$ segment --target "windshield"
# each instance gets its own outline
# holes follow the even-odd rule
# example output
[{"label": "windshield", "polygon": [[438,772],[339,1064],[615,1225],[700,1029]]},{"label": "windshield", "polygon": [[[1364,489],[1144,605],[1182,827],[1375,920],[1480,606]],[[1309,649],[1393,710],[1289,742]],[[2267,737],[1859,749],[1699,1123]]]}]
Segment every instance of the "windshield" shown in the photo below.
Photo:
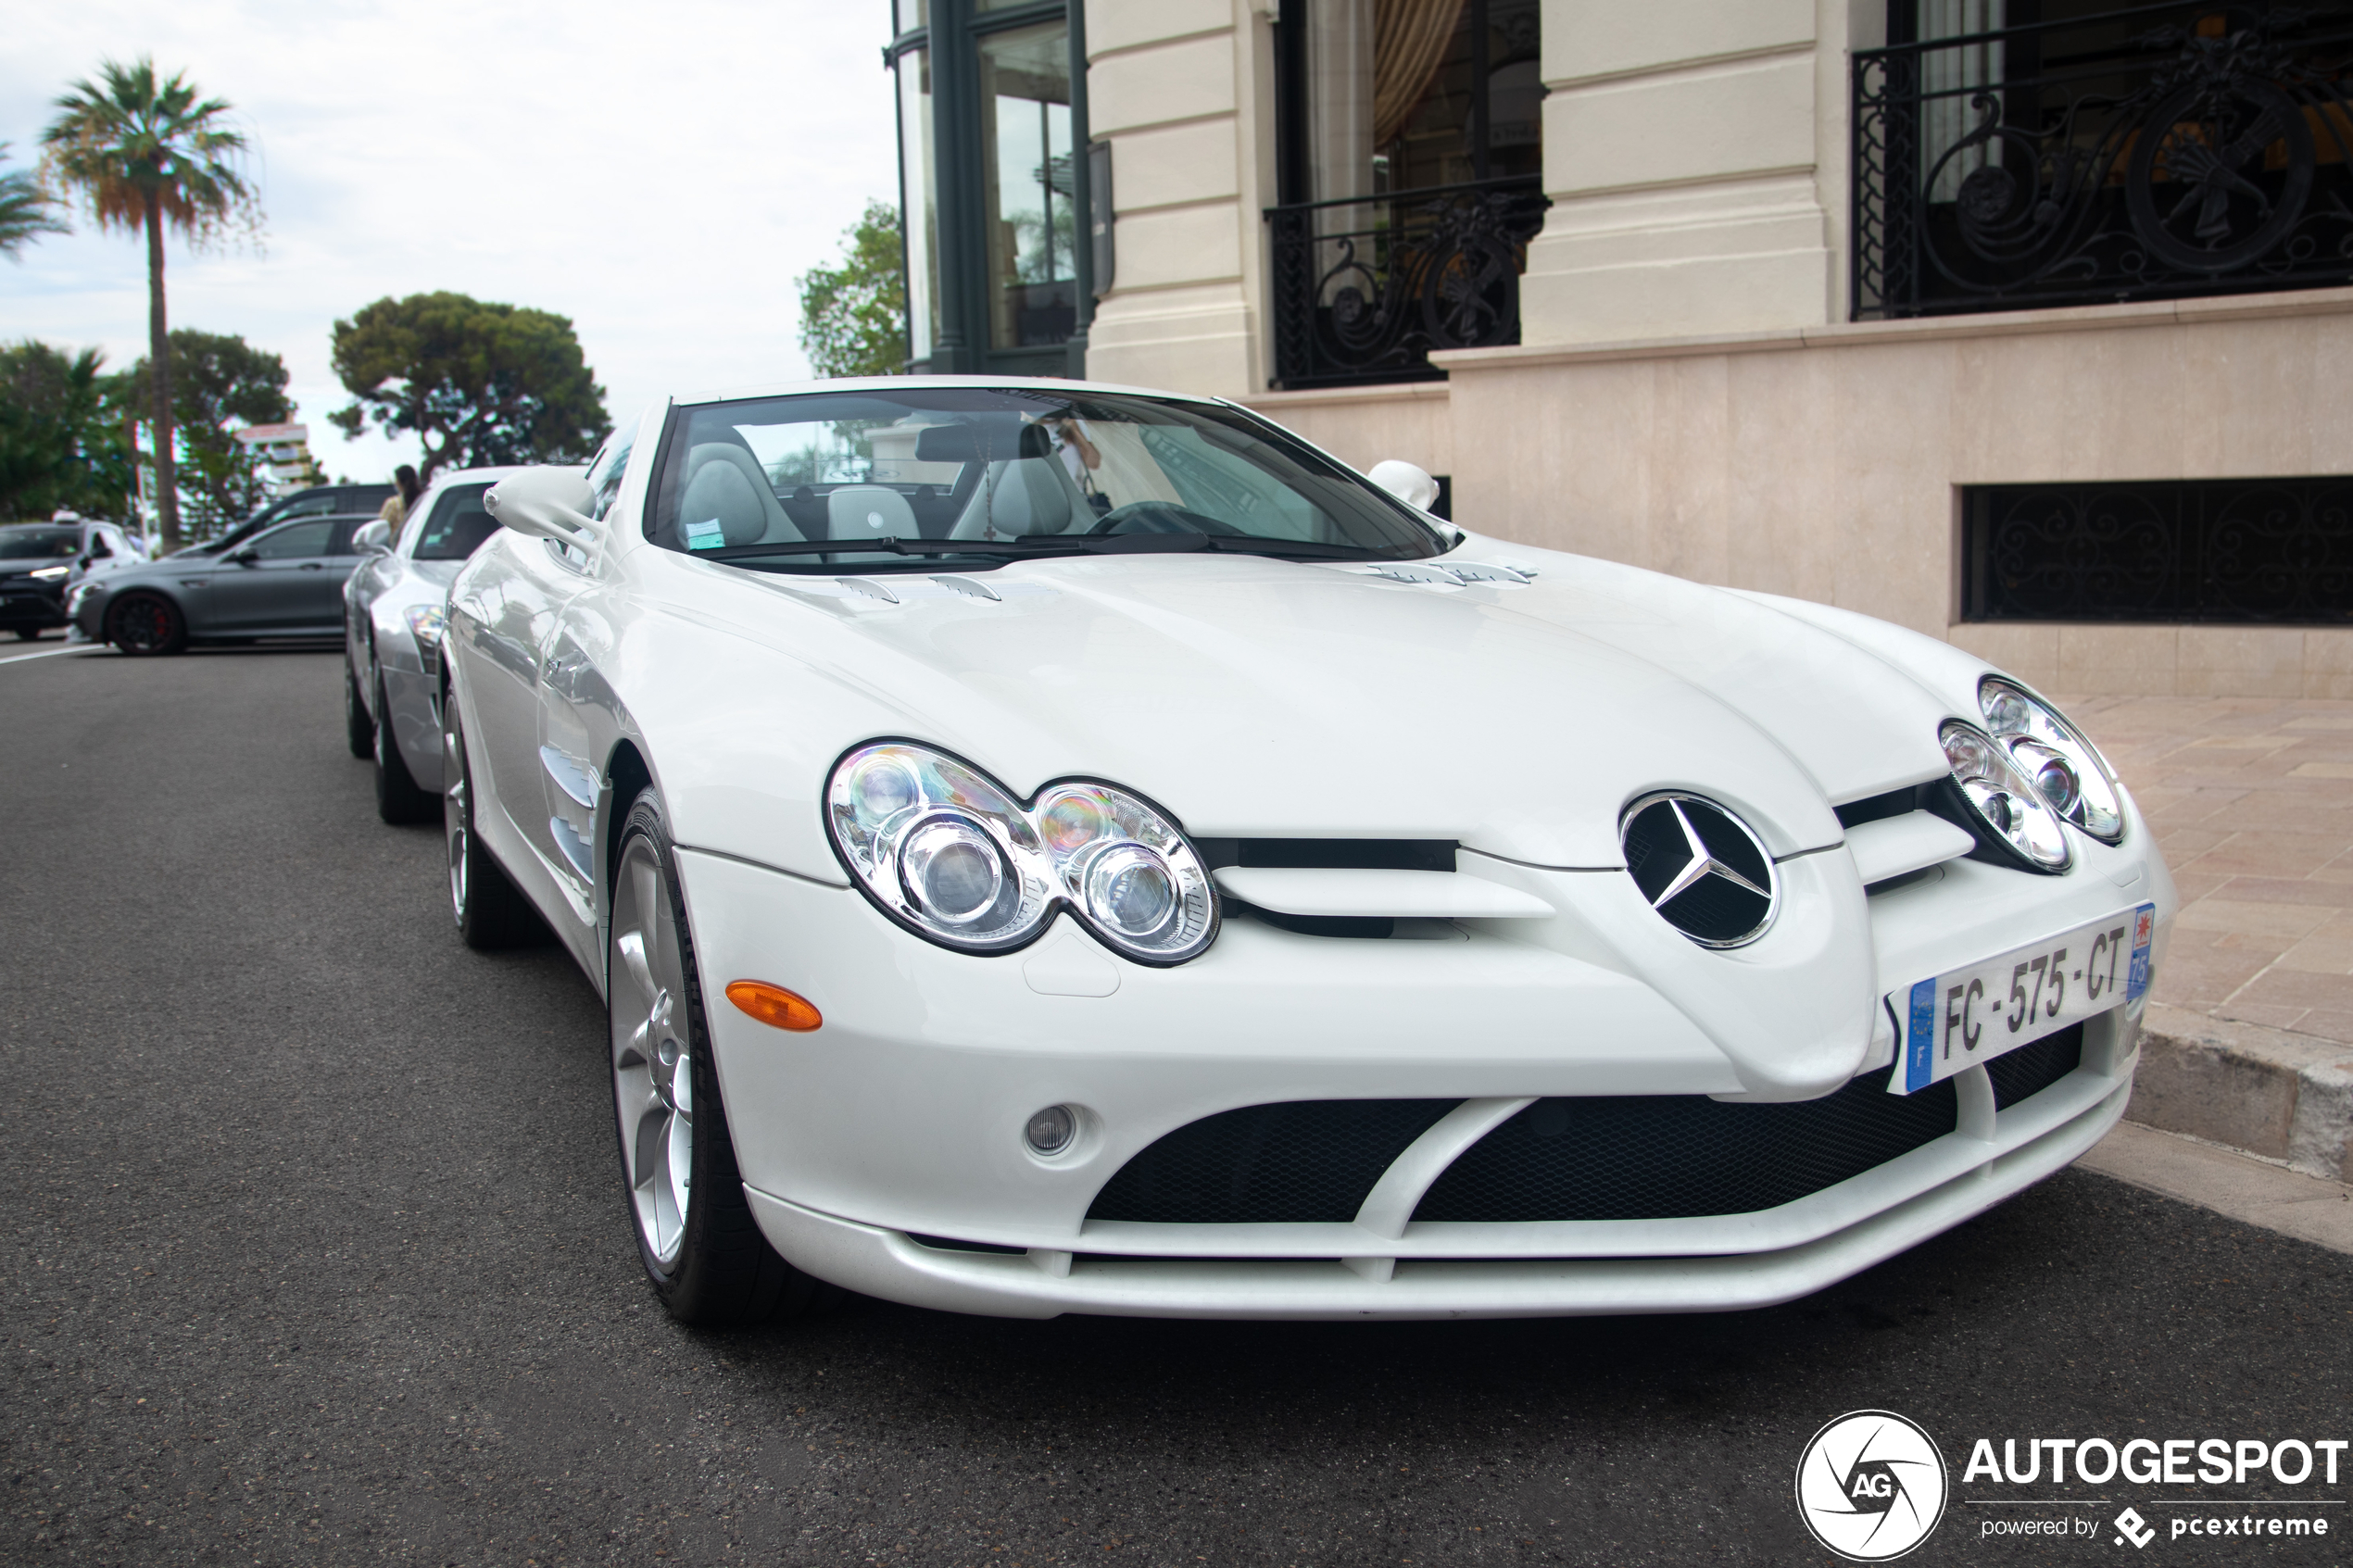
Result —
[{"label": "windshield", "polygon": [[1034,389],[910,387],[903,391],[806,395],[685,408],[675,414],[647,536],[661,546],[759,570],[813,572],[972,570],[1029,556],[1209,549],[1308,559],[1417,558],[1438,553],[1441,542],[1409,508],[1254,415],[1219,407],[1043,386]]},{"label": "windshield", "polygon": [[80,529],[42,527],[0,529],[0,559],[20,559],[72,557],[78,552],[81,539]]},{"label": "windshield", "polygon": [[441,495],[423,525],[411,554],[416,560],[465,560],[497,531],[497,525],[484,508],[483,497],[491,487],[490,482],[452,486]]}]

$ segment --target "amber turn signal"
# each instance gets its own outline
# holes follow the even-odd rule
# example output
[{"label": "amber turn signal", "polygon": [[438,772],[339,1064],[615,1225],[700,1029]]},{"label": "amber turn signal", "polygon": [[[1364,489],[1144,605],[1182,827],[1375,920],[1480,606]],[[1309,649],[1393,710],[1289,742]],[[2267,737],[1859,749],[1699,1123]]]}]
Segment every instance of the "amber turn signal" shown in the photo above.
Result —
[{"label": "amber turn signal", "polygon": [[738,980],[726,985],[725,996],[738,1010],[759,1022],[782,1029],[799,1032],[813,1031],[821,1025],[823,1020],[817,1008],[803,997],[785,988],[762,982]]}]

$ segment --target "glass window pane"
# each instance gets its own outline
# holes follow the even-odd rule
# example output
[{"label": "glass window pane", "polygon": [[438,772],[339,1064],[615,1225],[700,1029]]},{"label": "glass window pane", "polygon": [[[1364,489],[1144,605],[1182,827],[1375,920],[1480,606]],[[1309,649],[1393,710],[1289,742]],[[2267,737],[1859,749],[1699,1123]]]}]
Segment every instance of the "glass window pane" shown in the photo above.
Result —
[{"label": "glass window pane", "polygon": [[902,223],[909,264],[907,284],[911,358],[926,359],[936,345],[936,307],[938,296],[938,256],[936,197],[934,123],[928,50],[913,50],[901,56],[898,63],[902,163]]},{"label": "glass window pane", "polygon": [[983,117],[986,239],[988,259],[990,346],[1000,349],[1049,346],[1066,341],[1075,330],[1076,300],[1067,23],[1053,22],[986,36],[979,44]]},{"label": "glass window pane", "polygon": [[[1268,424],[1213,405],[1083,390],[919,386],[900,390],[799,395],[687,407],[674,414],[667,465],[645,532],[659,546],[779,572],[980,571],[1034,552],[1084,553],[1095,536],[1148,533],[1207,534],[1220,550],[1286,546],[1315,558],[1407,558],[1429,555],[1437,541],[1393,499]],[[943,543],[940,550],[904,550],[897,545],[917,539]]]},{"label": "glass window pane", "polygon": [[897,30],[902,33],[928,25],[928,0],[896,0]]},{"label": "glass window pane", "polygon": [[497,524],[488,516],[482,499],[491,486],[489,483],[452,487],[438,502],[413,550],[413,558],[420,560],[464,560],[497,532]]},{"label": "glass window pane", "polygon": [[326,555],[333,523],[319,520],[281,528],[256,540],[253,546],[257,558],[263,559],[308,558]]}]

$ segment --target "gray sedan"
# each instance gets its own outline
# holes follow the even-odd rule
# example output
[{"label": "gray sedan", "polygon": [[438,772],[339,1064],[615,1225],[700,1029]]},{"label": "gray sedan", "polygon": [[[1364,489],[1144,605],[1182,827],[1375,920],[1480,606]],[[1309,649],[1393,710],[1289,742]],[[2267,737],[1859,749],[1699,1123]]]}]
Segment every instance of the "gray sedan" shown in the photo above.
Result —
[{"label": "gray sedan", "polygon": [[263,638],[333,637],[341,633],[343,584],[361,560],[352,537],[371,518],[359,515],[301,518],[270,529],[218,557],[172,557],[132,567],[85,583],[69,609],[74,623],[88,637],[111,643],[123,653],[145,656],[178,653],[193,644],[251,641]]},{"label": "gray sedan", "polygon": [[438,821],[442,797],[438,646],[448,584],[468,558],[498,527],[484,509],[482,496],[496,481],[519,470],[485,468],[444,473],[414,505],[397,544],[386,546],[383,525],[371,523],[356,536],[363,559],[344,588],[347,737],[352,755],[373,761],[379,815],[389,823]]}]

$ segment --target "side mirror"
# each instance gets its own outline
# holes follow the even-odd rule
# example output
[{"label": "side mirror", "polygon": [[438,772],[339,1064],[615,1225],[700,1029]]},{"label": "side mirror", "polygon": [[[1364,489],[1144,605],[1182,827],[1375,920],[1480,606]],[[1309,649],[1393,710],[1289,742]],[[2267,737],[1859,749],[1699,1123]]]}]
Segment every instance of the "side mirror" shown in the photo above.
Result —
[{"label": "side mirror", "polygon": [[1419,510],[1428,511],[1439,496],[1437,480],[1418,466],[1397,459],[1388,459],[1376,464],[1366,476],[1373,483]]},{"label": "side mirror", "polygon": [[352,538],[356,553],[368,554],[385,552],[390,548],[390,528],[388,522],[381,518],[363,524]]},{"label": "side mirror", "polygon": [[255,564],[259,558],[254,546],[246,546],[231,552],[225,558],[231,563],[242,566],[249,566]]},{"label": "side mirror", "polygon": [[484,497],[484,509],[501,525],[522,533],[547,538],[583,549],[593,547],[602,534],[602,525],[586,512],[594,505],[593,493],[581,468],[542,466],[524,470],[497,483]]}]

